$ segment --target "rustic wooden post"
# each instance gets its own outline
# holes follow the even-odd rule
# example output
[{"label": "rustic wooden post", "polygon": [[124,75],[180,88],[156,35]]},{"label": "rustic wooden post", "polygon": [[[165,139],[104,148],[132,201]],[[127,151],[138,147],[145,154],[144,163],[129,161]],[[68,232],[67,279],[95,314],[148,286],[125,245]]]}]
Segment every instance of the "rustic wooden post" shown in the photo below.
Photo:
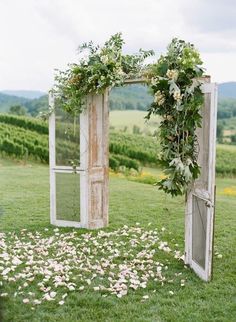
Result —
[{"label": "rustic wooden post", "polygon": [[202,86],[202,90],[204,94],[204,102],[201,113],[202,113],[202,127],[197,129],[198,147],[198,162],[201,167],[201,174],[190,189],[187,195],[185,218],[185,263],[190,265],[193,269],[203,280],[207,281],[211,279],[212,262],[213,240],[213,230],[215,207],[215,162],[216,140],[216,128],[217,106],[217,88],[216,84],[210,82],[210,77],[206,77]]},{"label": "rustic wooden post", "polygon": [[82,201],[81,208],[81,226],[89,229],[105,227],[108,223],[108,195],[109,159],[109,145],[108,138],[109,127],[108,94],[108,89],[103,95],[88,95],[85,112],[81,116],[81,152],[81,167],[85,170],[81,177],[83,183],[81,186]]}]

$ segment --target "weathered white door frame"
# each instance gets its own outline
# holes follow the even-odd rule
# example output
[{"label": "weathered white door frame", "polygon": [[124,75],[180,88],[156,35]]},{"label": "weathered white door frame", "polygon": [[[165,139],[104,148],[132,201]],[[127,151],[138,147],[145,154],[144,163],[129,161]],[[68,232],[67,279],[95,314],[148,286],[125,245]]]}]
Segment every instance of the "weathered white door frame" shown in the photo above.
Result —
[{"label": "weathered white door frame", "polygon": [[[217,110],[217,85],[214,83],[206,83],[202,85],[202,90],[204,94],[204,102],[202,110],[202,128],[197,130],[197,134],[199,147],[199,153],[198,162],[201,167],[201,174],[190,189],[187,195],[185,218],[185,263],[190,265],[199,277],[206,281],[211,280],[212,270],[213,240],[214,228],[215,202],[215,170],[216,148],[216,132]],[[198,252],[198,256],[195,256],[194,252]],[[200,256],[203,259],[199,260]]]},{"label": "weathered white door frame", "polygon": [[[80,166],[78,167],[56,165],[56,139],[55,134],[56,130],[55,105],[53,94],[49,94],[49,105],[52,110],[49,120],[49,139],[50,193],[50,223],[57,226],[71,227],[96,228],[105,227],[108,223],[108,177],[109,173],[108,142],[108,132],[109,128],[108,115],[108,90],[102,95],[88,95],[85,110],[80,116]],[[61,220],[57,219],[56,201],[56,173],[75,173],[80,176],[80,195],[77,197],[80,198],[80,222],[67,220]]]}]

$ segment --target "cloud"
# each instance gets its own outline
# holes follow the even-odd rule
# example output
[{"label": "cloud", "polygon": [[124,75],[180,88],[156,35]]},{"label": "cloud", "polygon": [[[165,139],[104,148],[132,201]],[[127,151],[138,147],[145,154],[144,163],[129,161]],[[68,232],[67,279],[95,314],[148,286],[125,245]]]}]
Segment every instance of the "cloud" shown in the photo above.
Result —
[{"label": "cloud", "polygon": [[232,80],[236,74],[233,65],[232,57],[236,50],[236,24],[234,18],[236,14],[235,0],[175,0],[121,0],[117,1],[105,0],[88,0],[84,1],[76,0],[0,0],[0,37],[2,47],[0,51],[0,89],[28,88],[35,89],[47,89],[52,85],[54,68],[64,68],[68,62],[77,61],[76,50],[79,45],[90,40],[100,44],[107,40],[112,34],[121,31],[126,43],[124,47],[125,52],[133,53],[138,51],[140,47],[144,49],[154,49],[158,56],[165,51],[166,47],[173,37],[182,38],[195,44],[205,58],[207,67],[209,66],[214,79],[221,81]]},{"label": "cloud", "polygon": [[236,19],[235,21],[236,13],[236,5],[235,0],[207,0],[193,0],[191,1],[184,1],[182,4],[183,9],[183,13],[185,17],[186,23],[193,27],[196,31],[200,32],[215,33],[213,32],[222,33],[230,31],[236,31]]}]

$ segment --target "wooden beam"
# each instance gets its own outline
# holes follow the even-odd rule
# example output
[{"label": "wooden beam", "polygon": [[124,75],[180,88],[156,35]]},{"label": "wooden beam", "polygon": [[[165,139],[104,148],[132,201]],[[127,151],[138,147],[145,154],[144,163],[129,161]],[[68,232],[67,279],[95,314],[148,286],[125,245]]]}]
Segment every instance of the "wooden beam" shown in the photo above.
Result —
[{"label": "wooden beam", "polygon": [[124,84],[128,84],[126,85],[133,84],[146,84],[146,79],[144,78],[139,78],[135,79],[126,79],[124,82]]}]

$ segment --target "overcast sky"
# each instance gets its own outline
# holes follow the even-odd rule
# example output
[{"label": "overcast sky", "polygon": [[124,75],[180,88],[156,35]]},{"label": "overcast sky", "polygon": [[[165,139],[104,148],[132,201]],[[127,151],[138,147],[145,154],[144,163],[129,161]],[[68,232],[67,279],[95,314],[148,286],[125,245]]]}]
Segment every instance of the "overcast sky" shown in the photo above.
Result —
[{"label": "overcast sky", "polygon": [[154,49],[158,56],[165,51],[166,47],[173,37],[178,37],[194,43],[201,53],[208,74],[212,75],[212,80],[217,82],[236,81],[236,0],[99,0],[0,0],[0,90],[11,89],[34,89],[46,91],[52,86],[55,68],[64,68],[68,62],[76,62],[76,50],[79,44],[92,40],[97,43],[102,43],[115,33],[121,31],[126,43],[124,50],[129,53],[137,52],[139,48],[148,49]]}]

